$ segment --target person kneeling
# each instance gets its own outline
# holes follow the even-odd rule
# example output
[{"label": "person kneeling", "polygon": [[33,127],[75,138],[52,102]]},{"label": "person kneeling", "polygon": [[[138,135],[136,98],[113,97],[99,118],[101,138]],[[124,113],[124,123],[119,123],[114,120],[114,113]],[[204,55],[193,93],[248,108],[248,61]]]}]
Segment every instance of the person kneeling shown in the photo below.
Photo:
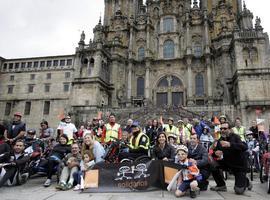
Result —
[{"label": "person kneeling", "polygon": [[177,188],[175,192],[175,196],[178,197],[184,196],[187,190],[190,189],[190,196],[191,198],[195,198],[197,196],[196,192],[199,191],[198,185],[197,178],[200,174],[199,175],[199,170],[196,165],[192,162],[189,162],[189,159],[187,158],[188,154],[188,149],[186,146],[182,145],[180,145],[180,146],[177,150],[177,155],[179,159],[179,161],[178,163],[180,164],[182,168],[180,171],[177,181]]}]

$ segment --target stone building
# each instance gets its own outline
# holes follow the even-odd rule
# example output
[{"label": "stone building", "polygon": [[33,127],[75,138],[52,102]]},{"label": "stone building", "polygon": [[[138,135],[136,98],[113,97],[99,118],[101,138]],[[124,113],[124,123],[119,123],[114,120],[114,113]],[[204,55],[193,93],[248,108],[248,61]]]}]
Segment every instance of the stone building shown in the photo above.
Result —
[{"label": "stone building", "polygon": [[255,117],[264,118],[269,124],[270,94],[269,40],[267,33],[263,32],[260,18],[256,17],[254,26],[252,12],[239,0],[192,0],[146,0],[145,4],[142,0],[105,0],[104,20],[99,22],[94,29],[94,38],[88,42],[85,41],[85,33],[82,34],[74,55],[16,59],[8,59],[0,58],[1,69],[0,80],[0,108],[2,117],[7,118],[16,110],[24,112],[26,120],[33,126],[37,126],[40,119],[46,118],[56,126],[59,112],[72,112],[78,121],[83,121],[92,116],[99,110],[112,110],[119,113],[131,112],[142,106],[157,108],[167,105],[181,107],[197,112],[204,112],[210,115],[217,113],[227,114],[231,118],[241,116],[246,126]]}]

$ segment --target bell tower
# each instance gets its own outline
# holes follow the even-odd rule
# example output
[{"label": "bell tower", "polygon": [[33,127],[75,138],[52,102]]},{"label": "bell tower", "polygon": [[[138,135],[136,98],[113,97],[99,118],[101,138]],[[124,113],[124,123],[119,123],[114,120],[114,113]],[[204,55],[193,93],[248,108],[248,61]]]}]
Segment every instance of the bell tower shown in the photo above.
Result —
[{"label": "bell tower", "polygon": [[104,0],[105,5],[104,16],[104,26],[106,26],[110,24],[110,19],[115,15],[117,11],[121,11],[121,13],[125,16],[129,18],[132,16],[135,17],[138,13],[140,8],[143,4],[143,0]]}]

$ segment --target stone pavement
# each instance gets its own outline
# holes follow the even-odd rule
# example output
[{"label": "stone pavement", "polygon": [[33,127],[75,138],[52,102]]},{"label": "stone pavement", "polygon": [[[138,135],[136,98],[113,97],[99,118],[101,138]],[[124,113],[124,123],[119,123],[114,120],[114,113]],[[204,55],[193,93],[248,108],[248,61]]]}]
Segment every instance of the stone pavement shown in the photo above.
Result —
[{"label": "stone pavement", "polygon": [[[132,200],[142,199],[144,200],[173,199],[177,199],[172,192],[164,191],[145,192],[141,192],[133,193],[135,192],[125,193],[83,193],[72,191],[58,191],[55,189],[56,183],[53,183],[51,187],[45,189],[42,185],[45,180],[45,177],[38,177],[29,180],[25,185],[13,187],[6,187],[0,188],[0,200],[65,200],[92,200],[123,200],[127,199]],[[269,199],[270,195],[267,194],[267,188],[266,184],[261,184],[257,177],[253,182],[253,187],[252,191],[246,191],[244,195],[235,195],[233,189],[233,181],[231,176],[227,182],[228,192],[219,192],[207,191],[201,192],[199,196],[195,199],[202,200],[221,200],[226,199],[235,200],[233,199],[242,200],[264,200]],[[211,180],[210,183],[211,187],[215,185],[214,181]],[[187,196],[180,199],[191,199]]]}]

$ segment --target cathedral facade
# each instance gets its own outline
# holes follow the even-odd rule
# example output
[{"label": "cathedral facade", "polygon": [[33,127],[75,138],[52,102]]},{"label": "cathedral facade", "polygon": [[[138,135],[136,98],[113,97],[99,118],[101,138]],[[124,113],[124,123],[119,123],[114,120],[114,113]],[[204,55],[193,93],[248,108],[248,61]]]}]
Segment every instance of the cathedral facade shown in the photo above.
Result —
[{"label": "cathedral facade", "polygon": [[[59,112],[71,112],[81,121],[85,120],[98,110],[113,109],[117,112],[141,106],[161,107],[166,105],[186,108],[198,112],[205,112],[209,114],[218,113],[226,114],[232,118],[239,115],[245,124],[249,124],[252,119],[259,118],[267,119],[267,124],[270,117],[270,86],[269,41],[267,33],[263,32],[260,18],[256,17],[253,24],[253,14],[241,0],[192,0],[147,0],[144,4],[143,0],[105,0],[104,20],[99,22],[94,29],[94,37],[90,42],[85,41],[85,32],[82,33],[74,55],[16,59],[8,59],[0,58],[1,70],[0,86],[1,90],[0,101],[1,117],[6,118],[11,116],[13,111],[20,111],[27,114],[26,119],[36,127],[40,119],[46,118],[53,123]],[[48,80],[49,73],[52,78]]]}]

